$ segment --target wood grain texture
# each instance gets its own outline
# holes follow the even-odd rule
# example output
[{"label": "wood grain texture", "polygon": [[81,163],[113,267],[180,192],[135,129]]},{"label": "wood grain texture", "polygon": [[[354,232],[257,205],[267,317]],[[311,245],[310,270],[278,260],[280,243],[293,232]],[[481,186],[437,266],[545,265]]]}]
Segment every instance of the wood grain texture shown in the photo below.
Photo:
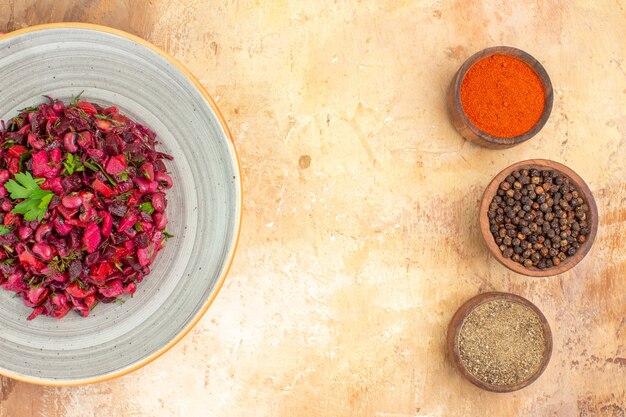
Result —
[{"label": "wood grain texture", "polygon": [[153,1],[147,0],[57,0],[53,1],[29,0],[12,1],[2,0],[0,4],[4,13],[1,26],[4,32],[38,24],[60,22],[81,22],[107,25],[119,29],[141,36],[151,32],[154,24],[154,19],[158,18],[157,10]]},{"label": "wood grain texture", "polygon": [[[122,379],[80,388],[43,388],[17,383],[0,406],[0,416],[190,416],[487,417],[622,417],[626,411],[626,249],[626,43],[625,1],[447,1],[339,2],[154,0],[150,2],[0,0],[1,9],[15,12],[0,15],[0,24],[14,27],[62,18],[76,6],[94,4],[71,19],[112,25],[138,33],[175,55],[205,84],[227,118],[241,156],[245,195],[245,213],[241,242],[231,275],[205,318],[178,346],[150,365]],[[507,270],[494,259],[483,244],[477,219],[481,194],[493,175],[518,160],[546,157],[569,165],[584,178],[595,195],[601,221],[594,248],[576,268],[554,278],[526,278]],[[445,92],[454,74],[468,56],[489,46],[506,44],[528,51],[546,67],[555,89],[551,119],[534,139],[507,150],[489,150],[467,143],[453,128],[446,113]],[[446,326],[460,304],[477,293],[495,290],[520,294],[541,308],[551,325],[555,344],[551,361],[540,380],[513,394],[483,393],[456,373],[446,354]],[[105,5],[145,7],[132,26]]]}]

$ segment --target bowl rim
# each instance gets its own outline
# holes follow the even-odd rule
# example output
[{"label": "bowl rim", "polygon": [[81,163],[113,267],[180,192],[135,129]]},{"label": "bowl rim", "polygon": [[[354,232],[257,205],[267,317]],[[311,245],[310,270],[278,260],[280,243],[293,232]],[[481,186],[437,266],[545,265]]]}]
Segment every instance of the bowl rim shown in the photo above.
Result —
[{"label": "bowl rim", "polygon": [[93,377],[73,379],[56,379],[32,377],[16,373],[0,368],[0,374],[16,380],[33,384],[51,386],[71,386],[84,385],[106,381],[123,376],[141,368],[158,358],[182,340],[200,320],[215,300],[223,285],[232,265],[239,242],[242,221],[243,189],[240,159],[235,146],[232,134],[223,115],[217,106],[214,100],[196,77],[182,64],[171,55],[155,45],[140,37],[118,29],[102,25],[78,22],[64,22],[35,25],[0,35],[0,41],[30,33],[52,29],[78,29],[102,32],[122,37],[138,44],[156,53],[178,69],[196,88],[204,98],[216,117],[227,139],[231,160],[237,180],[235,184],[236,200],[235,198],[236,211],[233,238],[227,253],[226,262],[209,297],[190,321],[174,338],[161,348],[142,359],[128,366],[106,374]]},{"label": "bowl rim", "polygon": [[[555,161],[544,159],[529,159],[512,164],[501,171],[490,181],[483,194],[479,212],[480,230],[487,247],[496,260],[509,269],[520,274],[535,277],[545,277],[557,275],[567,271],[575,266],[587,255],[594,243],[598,229],[598,209],[592,193],[585,181],[572,169]],[[589,207],[590,224],[590,232],[587,239],[574,256],[569,257],[558,266],[541,270],[537,268],[527,268],[520,264],[502,256],[491,232],[487,213],[491,202],[500,184],[511,172],[523,168],[528,169],[553,170],[566,177],[576,186],[583,195],[585,202]]]},{"label": "bowl rim", "polygon": [[[448,353],[454,365],[462,376],[478,387],[485,390],[498,393],[505,393],[519,390],[531,384],[541,376],[547,367],[551,358],[553,347],[553,338],[551,329],[546,317],[536,305],[524,297],[515,294],[503,292],[485,292],[477,295],[471,298],[461,305],[455,313],[448,326],[447,339],[447,345]],[[507,300],[521,304],[531,309],[538,317],[542,325],[546,342],[546,353],[538,369],[530,378],[515,385],[503,386],[493,385],[480,380],[468,371],[463,364],[458,346],[458,338],[463,324],[467,316],[478,306],[493,300]]]},{"label": "bowl rim", "polygon": [[[485,141],[494,145],[510,147],[519,144],[528,140],[535,136],[544,126],[547,122],[551,113],[553,105],[553,87],[549,76],[546,70],[538,60],[528,53],[523,50],[509,46],[493,46],[477,52],[468,58],[461,66],[454,77],[453,86],[453,105],[461,120],[474,135]],[[528,131],[520,135],[512,137],[500,137],[494,136],[478,128],[468,117],[463,107],[460,94],[462,83],[468,71],[474,64],[483,59],[496,54],[500,54],[510,56],[519,59],[531,67],[535,72],[539,78],[544,89],[545,97],[545,104],[540,118],[534,126]]]}]

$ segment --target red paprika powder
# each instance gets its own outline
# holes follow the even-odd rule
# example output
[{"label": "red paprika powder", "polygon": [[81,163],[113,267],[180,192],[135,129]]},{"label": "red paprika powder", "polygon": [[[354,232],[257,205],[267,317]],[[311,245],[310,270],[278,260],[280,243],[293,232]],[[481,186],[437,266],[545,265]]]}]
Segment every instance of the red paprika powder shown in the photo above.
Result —
[{"label": "red paprika powder", "polygon": [[484,132],[496,137],[509,138],[521,135],[531,130],[541,117],[545,106],[545,93],[543,85],[538,75],[529,65],[517,58],[508,55],[494,54],[478,61],[469,68],[461,84],[461,103],[465,113],[473,124]]}]

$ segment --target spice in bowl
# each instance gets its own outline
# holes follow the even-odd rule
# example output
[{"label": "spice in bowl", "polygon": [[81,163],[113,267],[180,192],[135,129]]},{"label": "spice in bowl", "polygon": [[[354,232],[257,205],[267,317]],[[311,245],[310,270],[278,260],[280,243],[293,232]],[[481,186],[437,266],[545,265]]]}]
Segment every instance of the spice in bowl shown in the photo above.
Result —
[{"label": "spice in bowl", "polygon": [[582,194],[568,178],[553,170],[521,169],[514,171],[501,182],[497,191],[491,202],[487,213],[491,233],[503,256],[530,269],[535,268],[542,270],[558,266],[570,257],[574,256],[590,235],[589,207]]},{"label": "spice in bowl", "polygon": [[481,59],[471,66],[462,80],[460,91],[460,97],[463,110],[471,122],[479,129],[492,136],[500,138],[513,138],[529,132],[539,121],[546,105],[546,95],[541,79],[532,67],[520,59],[509,55],[496,53]]},{"label": "spice in bowl", "polygon": [[476,306],[464,319],[458,337],[459,356],[463,366],[470,374],[483,383],[498,387],[508,387],[522,384],[536,375],[544,363],[548,350],[548,343],[545,336],[542,322],[538,314],[531,308],[509,299],[492,299]]}]

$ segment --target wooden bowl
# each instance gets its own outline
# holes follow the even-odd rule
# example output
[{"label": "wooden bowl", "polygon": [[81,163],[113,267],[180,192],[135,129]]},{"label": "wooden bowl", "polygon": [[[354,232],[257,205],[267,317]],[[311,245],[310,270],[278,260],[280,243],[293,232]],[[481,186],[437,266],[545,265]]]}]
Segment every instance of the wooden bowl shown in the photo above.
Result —
[{"label": "wooden bowl", "polygon": [[[540,310],[532,303],[528,300],[515,294],[499,292],[490,292],[477,295],[470,299],[461,306],[454,315],[449,324],[447,336],[447,346],[449,355],[454,365],[457,369],[465,378],[478,387],[488,391],[502,393],[515,391],[523,388],[529,385],[539,378],[546,368],[551,358],[553,343],[551,330],[546,318]],[[546,340],[546,352],[541,364],[537,371],[528,379],[515,385],[503,386],[493,385],[485,382],[477,378],[466,369],[461,359],[458,343],[459,335],[463,324],[466,318],[475,308],[484,303],[494,300],[507,300],[519,303],[533,310],[537,315],[543,327],[545,342]]]},{"label": "wooden bowl", "polygon": [[[484,147],[499,149],[511,147],[530,139],[540,131],[547,121],[551,113],[553,102],[553,91],[551,81],[544,67],[534,58],[529,54],[519,49],[505,46],[497,46],[485,49],[473,55],[462,65],[453,78],[447,93],[447,106],[453,125],[464,138]],[[540,79],[545,91],[545,107],[539,120],[532,129],[521,135],[509,138],[502,138],[493,136],[481,130],[472,123],[464,111],[461,101],[461,85],[468,70],[478,61],[494,54],[508,55],[519,59],[532,67]]]},{"label": "wooden bowl", "polygon": [[[553,276],[564,272],[573,267],[584,258],[591,248],[596,236],[598,227],[598,212],[594,198],[589,188],[582,178],[571,169],[564,165],[554,161],[539,159],[532,159],[516,163],[506,168],[494,177],[485,190],[483,196],[479,212],[481,232],[489,250],[498,261],[512,271],[528,276],[539,277]],[[528,268],[510,259],[503,256],[490,230],[488,214],[489,206],[498,189],[501,182],[511,173],[520,169],[553,170],[569,179],[571,183],[577,187],[585,202],[589,207],[588,220],[590,231],[586,241],[582,243],[575,255],[568,257],[557,266],[541,269],[534,267]]]}]

